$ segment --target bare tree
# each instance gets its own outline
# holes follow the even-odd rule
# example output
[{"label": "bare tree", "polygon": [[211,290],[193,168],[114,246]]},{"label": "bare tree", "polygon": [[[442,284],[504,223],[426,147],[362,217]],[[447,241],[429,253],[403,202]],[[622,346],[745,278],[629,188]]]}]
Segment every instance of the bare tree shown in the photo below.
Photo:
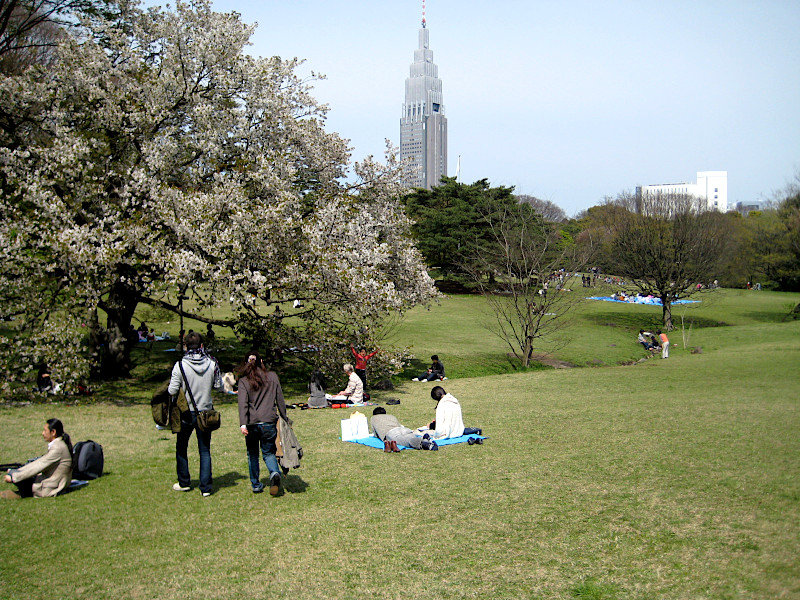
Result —
[{"label": "bare tree", "polygon": [[529,367],[537,340],[554,333],[566,323],[564,317],[578,299],[569,294],[570,276],[586,262],[579,259],[580,252],[575,244],[565,244],[558,229],[549,224],[530,206],[525,203],[503,208],[484,217],[489,233],[488,239],[478,249],[470,266],[470,271],[479,289],[491,308],[494,319],[489,329],[503,340],[524,367]]},{"label": "bare tree", "polygon": [[544,200],[528,195],[516,195],[517,202],[528,204],[545,220],[552,223],[563,223],[568,220],[566,212],[554,203],[548,200]]},{"label": "bare tree", "polygon": [[661,194],[638,196],[623,193],[612,202],[619,208],[606,212],[612,231],[610,256],[614,272],[628,281],[631,286],[643,294],[656,296],[661,299],[663,310],[664,328],[673,329],[671,307],[674,301],[687,297],[698,291],[698,285],[713,279],[727,247],[729,224],[724,214],[706,208],[705,203],[692,196],[677,194]]},{"label": "bare tree", "polygon": [[32,64],[46,64],[56,44],[63,38],[62,28],[75,23],[77,14],[93,14],[103,2],[92,0],[0,0],[0,73],[9,74],[19,73]]}]

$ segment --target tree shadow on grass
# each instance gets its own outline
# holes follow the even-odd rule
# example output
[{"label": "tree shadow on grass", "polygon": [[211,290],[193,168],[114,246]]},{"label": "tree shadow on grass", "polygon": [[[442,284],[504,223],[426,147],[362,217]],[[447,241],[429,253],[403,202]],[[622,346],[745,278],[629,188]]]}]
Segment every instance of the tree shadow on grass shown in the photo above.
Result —
[{"label": "tree shadow on grass", "polygon": [[800,311],[794,312],[794,308],[790,311],[786,312],[783,311],[777,312],[755,311],[746,313],[748,317],[766,323],[781,323],[795,319],[800,315]]},{"label": "tree shadow on grass", "polygon": [[[643,329],[653,331],[663,328],[660,310],[658,315],[632,312],[628,313],[614,312],[597,312],[585,315],[584,319],[596,325],[624,328],[637,331]],[[692,315],[687,318],[687,322],[692,322],[694,328],[707,328],[728,326],[728,324],[717,320]],[[673,311],[673,325],[680,326],[680,316]]]}]

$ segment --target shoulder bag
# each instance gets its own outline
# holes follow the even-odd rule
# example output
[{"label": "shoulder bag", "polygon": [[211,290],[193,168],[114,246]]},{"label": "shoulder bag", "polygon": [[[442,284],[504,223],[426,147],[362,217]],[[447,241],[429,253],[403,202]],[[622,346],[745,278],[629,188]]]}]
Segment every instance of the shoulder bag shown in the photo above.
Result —
[{"label": "shoulder bag", "polygon": [[201,411],[198,410],[193,394],[190,387],[182,365],[182,361],[179,361],[179,365],[189,397],[197,415],[197,427],[203,432],[217,430],[221,425],[221,417],[219,412],[213,409]]}]

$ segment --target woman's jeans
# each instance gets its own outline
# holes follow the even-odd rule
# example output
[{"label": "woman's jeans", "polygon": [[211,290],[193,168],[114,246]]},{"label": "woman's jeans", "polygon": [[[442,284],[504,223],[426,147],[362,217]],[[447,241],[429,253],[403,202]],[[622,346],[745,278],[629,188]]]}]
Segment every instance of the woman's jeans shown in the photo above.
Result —
[{"label": "woman's jeans", "polygon": [[181,416],[181,431],[177,434],[176,445],[176,459],[178,483],[183,487],[190,487],[190,478],[187,453],[189,440],[192,432],[196,430],[196,434],[200,461],[200,490],[204,493],[212,493],[212,467],[210,451],[211,431],[201,432],[197,426],[197,417],[195,412],[185,411]]},{"label": "woman's jeans", "polygon": [[274,473],[280,474],[278,461],[275,455],[276,451],[277,423],[260,423],[247,426],[248,433],[245,437],[248,459],[249,473],[252,489],[256,491],[262,491],[264,487],[260,480],[259,447],[270,476]]}]

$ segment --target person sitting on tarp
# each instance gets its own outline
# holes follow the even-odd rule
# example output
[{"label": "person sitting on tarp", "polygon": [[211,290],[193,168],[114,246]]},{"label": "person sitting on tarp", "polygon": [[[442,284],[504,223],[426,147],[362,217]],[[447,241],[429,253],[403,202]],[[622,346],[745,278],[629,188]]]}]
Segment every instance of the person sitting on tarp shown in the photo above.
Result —
[{"label": "person sitting on tarp", "polygon": [[431,358],[432,362],[431,366],[427,371],[416,378],[413,378],[412,381],[424,381],[445,380],[445,371],[443,363],[439,359],[438,355],[432,355]]},{"label": "person sitting on tarp", "polygon": [[319,369],[315,369],[312,374],[308,387],[309,393],[308,403],[311,408],[323,408],[328,406],[326,395],[327,382],[325,376]]},{"label": "person sitting on tarp", "polygon": [[376,407],[373,411],[373,415],[370,421],[375,437],[384,442],[384,452],[400,452],[398,444],[416,449],[434,451],[438,450],[438,444],[430,438],[429,434],[420,435],[400,423],[396,416],[387,414],[383,407]]},{"label": "person sitting on tarp", "polygon": [[10,470],[5,477],[6,482],[15,484],[19,491],[6,490],[0,491],[0,498],[49,497],[55,496],[63,490],[70,484],[72,477],[72,446],[69,435],[64,432],[62,423],[59,419],[51,418],[45,424],[41,435],[48,444],[48,450],[46,454],[19,468]]},{"label": "person sitting on tarp", "polygon": [[436,411],[436,419],[428,425],[428,429],[433,431],[433,438],[438,439],[455,438],[464,435],[481,435],[483,431],[479,428],[465,427],[463,423],[461,408],[459,401],[452,395],[447,393],[441,386],[435,386],[431,391],[431,397],[437,402]]},{"label": "person sitting on tarp", "polygon": [[339,392],[337,396],[343,396],[350,400],[353,403],[363,403],[363,398],[364,390],[362,381],[354,371],[352,364],[346,362],[343,366],[343,370],[348,377],[348,383],[345,389]]}]

